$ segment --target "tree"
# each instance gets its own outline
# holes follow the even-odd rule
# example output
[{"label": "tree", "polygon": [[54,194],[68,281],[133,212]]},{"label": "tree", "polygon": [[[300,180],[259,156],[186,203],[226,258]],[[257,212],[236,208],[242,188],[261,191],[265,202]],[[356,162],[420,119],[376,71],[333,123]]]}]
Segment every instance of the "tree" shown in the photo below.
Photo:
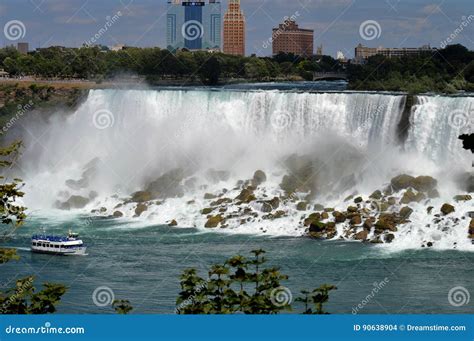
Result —
[{"label": "tree", "polygon": [[[280,281],[287,280],[288,276],[281,273],[279,268],[274,267],[266,268],[262,266],[266,263],[265,250],[254,250],[252,259],[248,259],[240,255],[229,258],[224,264],[218,264],[211,266],[206,279],[200,277],[195,269],[186,269],[181,276],[180,284],[182,289],[177,299],[176,313],[181,314],[232,314],[236,313],[255,314],[277,314],[285,310],[291,310],[291,293],[288,288],[282,286]],[[333,286],[325,285],[312,291],[311,301],[316,305],[315,313],[324,313],[323,306],[329,299],[329,291],[336,288]],[[306,313],[314,313],[307,306]]]},{"label": "tree", "polygon": [[214,56],[213,56],[204,61],[204,62],[199,69],[198,73],[201,80],[204,84],[209,85],[217,85],[219,80],[221,71],[220,64],[219,60]]},{"label": "tree", "polygon": [[128,300],[114,300],[112,304],[112,306],[117,313],[120,314],[126,315],[127,314],[133,310],[133,308]]}]

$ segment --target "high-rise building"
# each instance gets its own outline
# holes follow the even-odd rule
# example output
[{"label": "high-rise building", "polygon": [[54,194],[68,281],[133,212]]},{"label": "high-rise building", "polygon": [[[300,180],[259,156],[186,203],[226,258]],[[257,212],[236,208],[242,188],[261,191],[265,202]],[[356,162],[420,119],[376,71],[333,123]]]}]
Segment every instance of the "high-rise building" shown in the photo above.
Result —
[{"label": "high-rise building", "polygon": [[224,31],[223,52],[228,54],[245,56],[245,18],[240,6],[240,0],[229,0],[228,7],[227,11],[224,16]]},{"label": "high-rise building", "polygon": [[17,43],[17,50],[22,54],[27,54],[29,50],[29,44],[25,42],[21,42]]},{"label": "high-rise building", "polygon": [[198,1],[180,0],[168,0],[167,23],[167,48],[172,51],[184,48],[191,50],[220,50],[221,46],[221,4],[219,0]]},{"label": "high-rise building", "polygon": [[273,44],[273,54],[275,55],[279,53],[292,53],[296,55],[308,57],[313,55],[313,49],[314,31],[309,29],[301,29],[294,20],[287,19],[277,28],[273,28],[272,38]]}]

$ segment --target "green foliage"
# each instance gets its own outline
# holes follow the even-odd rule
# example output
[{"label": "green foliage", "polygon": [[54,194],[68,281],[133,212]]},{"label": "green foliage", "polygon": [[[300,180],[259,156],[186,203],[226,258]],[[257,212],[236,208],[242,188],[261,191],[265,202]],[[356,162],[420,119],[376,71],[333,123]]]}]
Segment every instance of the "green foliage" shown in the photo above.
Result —
[{"label": "green foliage", "polygon": [[[206,278],[200,277],[195,269],[185,269],[180,279],[181,291],[177,300],[176,314],[232,314],[236,313],[255,314],[277,314],[286,310],[291,310],[291,300],[287,299],[280,302],[276,296],[282,287],[281,282],[289,277],[281,273],[279,268],[273,267],[265,268],[264,264],[268,261],[264,258],[265,251],[261,250],[252,250],[253,257],[248,259],[240,254],[230,258],[223,264],[212,265]],[[313,291],[311,298],[315,306],[316,313],[323,313],[323,304],[327,302],[329,297],[329,291],[336,288],[333,286],[325,285]],[[308,307],[305,313],[312,312]]]},{"label": "green foliage", "polygon": [[117,313],[120,314],[126,315],[127,314],[133,310],[133,308],[128,300],[114,300],[112,306]]},{"label": "green foliage", "polygon": [[[127,73],[142,75],[151,82],[162,80],[200,81],[205,84],[216,85],[221,79],[244,78],[255,80],[264,80],[282,77],[299,77],[300,74],[309,79],[309,73],[316,71],[336,71],[342,69],[340,63],[327,56],[304,58],[290,54],[280,54],[272,58],[259,58],[255,56],[247,57],[200,51],[181,50],[172,52],[166,49],[154,48],[138,48],[128,47],[119,51],[111,51],[95,47],[68,48],[62,47],[51,47],[39,49],[26,55],[19,54],[15,49],[5,48],[0,50],[0,67],[15,76],[28,75],[37,77],[67,79],[88,79],[100,82],[118,74]],[[304,70],[298,67],[303,62]]]},{"label": "green foliage", "polygon": [[56,310],[56,306],[59,302],[61,298],[65,293],[67,289],[64,285],[60,284],[45,283],[44,287],[41,291],[37,292],[33,285],[34,283],[34,276],[30,276],[25,278],[18,280],[15,287],[4,292],[0,292],[0,314],[41,314],[54,313]]},{"label": "green foliage", "polygon": [[[328,302],[329,298],[329,292],[337,289],[335,286],[331,285],[324,284],[310,292],[306,291],[301,291],[302,297],[297,298],[296,301],[304,303],[305,307],[303,314],[329,314],[323,311],[324,304]],[[314,311],[310,306],[311,304],[314,305]]]},{"label": "green foliage", "polygon": [[349,88],[357,90],[406,91],[413,94],[427,92],[437,92],[452,93],[462,90],[470,91],[474,86],[474,52],[467,50],[463,45],[452,45],[432,53],[427,53],[416,56],[407,56],[399,58],[390,58],[378,55],[369,58],[365,65],[349,65],[347,70],[349,79]]}]

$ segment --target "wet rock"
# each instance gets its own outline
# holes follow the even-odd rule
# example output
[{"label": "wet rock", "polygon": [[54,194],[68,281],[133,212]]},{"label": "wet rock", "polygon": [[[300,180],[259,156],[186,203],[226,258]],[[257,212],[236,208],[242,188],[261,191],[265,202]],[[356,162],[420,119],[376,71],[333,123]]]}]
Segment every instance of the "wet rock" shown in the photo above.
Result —
[{"label": "wet rock", "polygon": [[272,211],[273,209],[273,208],[269,203],[265,202],[260,202],[261,204],[260,210],[265,213],[268,213]]},{"label": "wet rock", "polygon": [[363,199],[362,197],[358,197],[354,199],[354,202],[356,203],[360,203],[364,200]]},{"label": "wet rock", "polygon": [[105,207],[101,207],[99,210],[100,213],[106,213],[107,212],[107,208]]},{"label": "wet rock", "polygon": [[362,224],[362,219],[360,215],[358,214],[354,214],[356,215],[353,215],[350,221],[350,224],[353,225],[358,225]]},{"label": "wet rock", "polygon": [[412,187],[413,182],[415,181],[415,177],[406,174],[402,174],[395,177],[391,179],[391,184],[392,188],[396,191],[398,191]]},{"label": "wet rock", "polygon": [[358,208],[354,206],[349,206],[347,209],[348,212],[353,213],[358,212]]},{"label": "wet rock", "polygon": [[324,211],[330,213],[330,212],[334,212],[336,210],[333,208],[324,208]]},{"label": "wet rock", "polygon": [[413,213],[413,209],[407,206],[404,206],[400,211],[399,213],[400,217],[404,220],[408,220],[412,213]]},{"label": "wet rock", "polygon": [[142,203],[138,203],[135,209],[135,214],[138,218],[143,212],[147,211],[148,208],[147,205],[146,205]]},{"label": "wet rock", "polygon": [[449,204],[445,203],[445,205],[444,203],[440,209],[440,210],[443,214],[444,215],[448,215],[454,212],[455,212],[455,207]]},{"label": "wet rock", "polygon": [[132,194],[132,196],[131,201],[137,203],[141,203],[153,200],[154,199],[151,193],[147,191],[139,191]]},{"label": "wet rock", "polygon": [[274,197],[274,198],[268,201],[267,202],[271,205],[273,209],[277,209],[279,207],[280,203],[280,199],[278,197]]},{"label": "wet rock", "polygon": [[431,199],[439,198],[440,196],[439,191],[436,189],[432,189],[427,192],[427,196]]},{"label": "wet rock", "polygon": [[366,230],[362,230],[364,231],[359,232],[354,235],[354,239],[357,240],[366,241],[368,237],[368,231]]},{"label": "wet rock", "polygon": [[225,221],[222,215],[217,215],[209,218],[205,225],[206,228],[215,228],[220,224]]},{"label": "wet rock", "polygon": [[211,213],[215,208],[205,208],[201,210],[201,214],[203,215],[207,215]]},{"label": "wet rock", "polygon": [[329,219],[329,213],[327,212],[322,212],[321,215],[321,219],[325,220],[328,219]]},{"label": "wet rock", "polygon": [[241,192],[235,199],[243,203],[249,203],[257,199],[255,197],[253,188],[247,187],[249,188],[244,188]]},{"label": "wet rock", "polygon": [[113,213],[113,217],[116,218],[118,218],[123,217],[124,214],[120,211],[116,211]]},{"label": "wet rock", "polygon": [[391,242],[395,239],[395,235],[391,233],[390,233],[386,235],[385,235],[384,239],[385,243],[393,243]]},{"label": "wet rock", "polygon": [[205,193],[204,195],[204,199],[207,200],[211,200],[217,198],[217,195],[216,195],[209,193]]},{"label": "wet rock", "polygon": [[220,205],[232,203],[232,199],[228,198],[221,198],[217,200],[213,202],[212,201],[210,205],[213,206],[220,206]]},{"label": "wet rock", "polygon": [[364,221],[363,227],[365,230],[370,231],[373,225],[373,223],[372,219],[369,218]]},{"label": "wet rock", "polygon": [[333,214],[336,223],[342,223],[346,220],[346,216],[342,213],[337,211],[334,211]]},{"label": "wet rock", "polygon": [[412,184],[412,187],[418,191],[425,192],[431,191],[436,189],[437,184],[437,180],[432,177],[428,176],[419,176],[414,179],[414,180]]},{"label": "wet rock", "polygon": [[299,211],[306,211],[307,209],[308,203],[304,201],[299,202],[296,206],[296,209]]},{"label": "wet rock", "polygon": [[174,169],[162,175],[154,181],[149,184],[145,190],[147,192],[151,193],[153,199],[161,198],[163,199],[167,198],[182,197],[184,194],[184,188],[181,184],[185,176],[184,170],[180,169]]},{"label": "wet rock", "polygon": [[381,232],[387,230],[394,232],[398,231],[396,226],[398,220],[395,214],[391,213],[381,213],[378,220],[375,224],[376,233],[377,232]]},{"label": "wet rock", "polygon": [[319,204],[315,204],[313,209],[315,210],[313,211],[324,211],[324,209],[325,209],[323,205]]},{"label": "wet rock", "polygon": [[456,195],[453,199],[457,202],[466,201],[468,201],[472,200],[472,197],[473,196],[465,194],[467,195]]},{"label": "wet rock", "polygon": [[317,212],[309,215],[304,221],[304,226],[309,226],[312,224],[316,224],[314,223],[320,222],[321,218],[321,214],[318,212]]},{"label": "wet rock", "polygon": [[307,156],[303,156],[293,155],[285,160],[285,164],[290,171],[290,174],[284,176],[280,185],[280,188],[284,190],[288,196],[297,192],[312,192],[315,187],[315,183],[316,179],[314,175],[314,168],[313,161]]},{"label": "wet rock", "polygon": [[369,197],[369,198],[373,199],[380,200],[383,196],[382,192],[379,190],[377,190],[373,192]]},{"label": "wet rock", "polygon": [[429,206],[427,209],[427,214],[431,214],[431,213],[434,208],[433,206]]},{"label": "wet rock", "polygon": [[168,226],[173,227],[178,225],[177,221],[173,219],[174,220],[171,220],[168,224]]},{"label": "wet rock", "polygon": [[472,218],[470,222],[468,234],[468,236],[470,239],[474,239],[474,218]]},{"label": "wet rock", "polygon": [[253,176],[252,183],[253,186],[256,187],[263,183],[267,180],[266,174],[261,170],[257,170],[254,174]]},{"label": "wet rock", "polygon": [[90,201],[90,199],[88,198],[76,195],[72,195],[66,202],[62,203],[58,203],[57,207],[60,209],[64,210],[77,209],[81,209],[85,207]]},{"label": "wet rock", "polygon": [[400,201],[401,204],[408,204],[412,202],[419,202],[426,198],[425,196],[422,192],[418,192],[416,193],[412,191],[414,190],[408,189],[404,194]]}]

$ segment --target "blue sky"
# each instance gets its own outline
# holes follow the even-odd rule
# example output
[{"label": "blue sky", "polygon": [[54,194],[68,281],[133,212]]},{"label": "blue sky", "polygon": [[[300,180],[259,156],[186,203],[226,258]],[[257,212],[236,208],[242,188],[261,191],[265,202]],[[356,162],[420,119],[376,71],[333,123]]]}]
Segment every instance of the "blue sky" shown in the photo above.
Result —
[{"label": "blue sky", "polygon": [[[247,54],[271,55],[271,48],[265,48],[263,43],[271,37],[271,29],[287,17],[295,15],[301,27],[315,29],[315,46],[322,44],[324,53],[334,56],[339,49],[347,56],[351,58],[355,46],[359,43],[369,46],[401,47],[415,47],[427,44],[438,47],[461,26],[463,31],[455,35],[452,41],[474,49],[474,0],[242,0],[242,5],[247,21]],[[25,36],[17,41],[28,41],[32,47],[56,45],[71,46],[78,46],[87,41],[105,25],[107,16],[114,16],[119,10],[123,15],[99,38],[98,43],[110,46],[119,43],[135,46],[155,46],[166,47],[166,0],[0,0],[0,44],[4,46],[12,43],[4,33],[5,24],[13,19],[23,22],[26,31]],[[375,26],[378,33],[369,40],[364,40],[360,33],[361,24],[369,20],[374,21],[379,25],[380,30]],[[223,13],[227,5],[227,0],[222,0]]]}]

